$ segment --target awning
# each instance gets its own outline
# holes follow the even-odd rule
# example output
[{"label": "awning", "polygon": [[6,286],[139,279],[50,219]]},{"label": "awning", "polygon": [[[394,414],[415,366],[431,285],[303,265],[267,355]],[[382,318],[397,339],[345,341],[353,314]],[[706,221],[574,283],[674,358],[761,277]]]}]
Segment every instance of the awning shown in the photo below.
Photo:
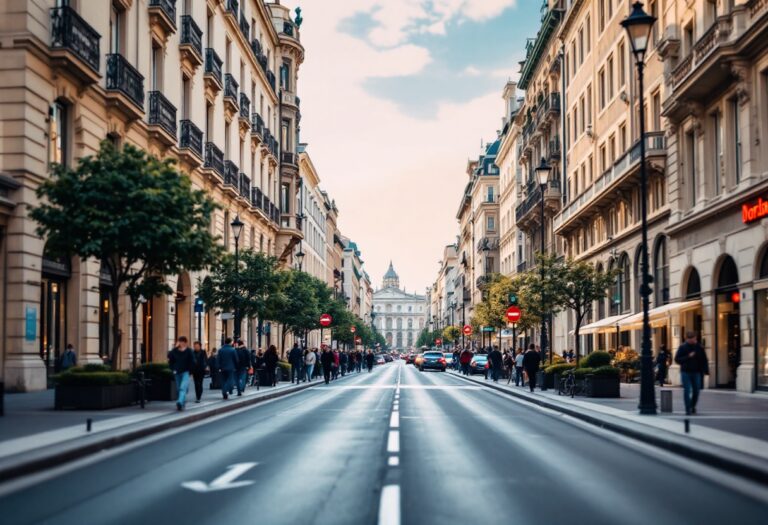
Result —
[{"label": "awning", "polygon": [[[671,303],[658,307],[654,308],[649,311],[649,319],[652,327],[662,326],[667,324],[672,315],[679,314],[686,311],[700,307],[702,303],[701,298],[696,300],[684,301]],[[623,319],[620,323],[620,328],[626,330],[642,329],[643,313],[641,312],[629,316]]]},{"label": "awning", "polygon": [[579,331],[580,335],[594,334],[608,332],[615,332],[618,326],[620,326],[619,322],[633,314],[625,314],[623,315],[619,315],[611,316],[584,326]]}]

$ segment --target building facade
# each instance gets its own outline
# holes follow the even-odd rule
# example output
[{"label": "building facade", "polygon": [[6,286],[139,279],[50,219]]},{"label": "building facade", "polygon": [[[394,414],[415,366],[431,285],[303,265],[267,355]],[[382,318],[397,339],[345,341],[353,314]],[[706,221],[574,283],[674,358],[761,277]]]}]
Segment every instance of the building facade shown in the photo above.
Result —
[{"label": "building facade", "polygon": [[[35,0],[0,3],[0,35],[11,44],[0,48],[0,63],[5,81],[0,106],[3,148],[0,158],[4,196],[1,244],[3,355],[0,365],[6,388],[17,390],[43,389],[65,344],[74,343],[80,363],[102,362],[111,346],[109,289],[112,285],[97,261],[55,260],[46,255],[45,240],[38,237],[26,210],[37,203],[35,188],[49,176],[51,162],[74,166],[79,158],[96,152],[102,140],[134,145],[157,156],[175,158],[196,189],[203,189],[220,205],[211,227],[230,251],[235,246],[229,223],[237,216],[245,223],[239,245],[274,255],[290,267],[294,247],[302,238],[298,216],[298,126],[297,71],[304,58],[298,27],[285,6],[260,0],[191,2],[127,0],[108,2]],[[204,274],[167,276],[176,295],[157,297],[143,304],[138,317],[141,361],[163,360],[176,334],[200,335],[206,347],[217,346],[224,334],[233,332],[232,322],[221,319],[221,312],[209,311],[199,318],[193,314],[195,284]],[[126,315],[122,323],[122,367],[130,363],[131,333]],[[243,332],[252,344],[257,338],[256,320],[246,320]],[[127,298],[122,298],[122,312],[129,312]]]},{"label": "building facade", "polygon": [[375,315],[375,325],[378,332],[383,335],[389,348],[396,350],[406,350],[414,346],[421,331],[425,326],[426,296],[408,293],[400,288],[399,278],[391,263],[383,279],[381,288],[373,293],[373,300],[372,304]]}]

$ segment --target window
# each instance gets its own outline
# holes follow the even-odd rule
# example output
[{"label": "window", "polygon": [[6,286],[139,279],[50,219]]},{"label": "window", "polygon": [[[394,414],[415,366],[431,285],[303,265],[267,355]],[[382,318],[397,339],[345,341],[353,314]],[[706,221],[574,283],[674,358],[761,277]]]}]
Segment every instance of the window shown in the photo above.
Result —
[{"label": "window", "polygon": [[214,17],[211,11],[207,10],[206,32],[206,45],[209,49],[213,47],[213,37]]},{"label": "window", "polygon": [[292,148],[290,138],[290,127],[291,121],[288,119],[283,119],[282,123],[281,132],[281,144],[283,151],[292,151]]},{"label": "window", "polygon": [[581,27],[578,32],[579,54],[579,65],[583,64],[585,54],[584,31],[583,27]]},{"label": "window", "polygon": [[618,55],[619,67],[619,76],[618,85],[620,88],[626,84],[626,47],[624,41],[619,43],[617,55]]},{"label": "window", "polygon": [[591,49],[591,16],[587,15],[585,23],[585,28],[586,48],[586,52],[589,53]]},{"label": "window", "polygon": [[716,23],[717,19],[717,4],[716,0],[706,0],[705,5],[705,11],[704,15],[705,19],[704,21],[707,28],[712,27]]},{"label": "window", "polygon": [[162,90],[162,80],[163,50],[161,46],[157,45],[153,43],[152,50],[150,60],[151,58],[150,71],[150,91],[157,91]]},{"label": "window", "polygon": [[607,149],[605,144],[604,144],[600,146],[600,172],[602,173],[606,171],[608,166],[607,161]]},{"label": "window", "polygon": [[[660,22],[653,25],[649,45],[649,51],[655,48],[657,43],[659,40],[659,26],[663,26]],[[650,0],[648,4],[648,13],[652,16],[658,19],[659,15],[658,14],[657,0]]]},{"label": "window", "polygon": [[740,137],[740,125],[739,106],[738,99],[734,98],[729,101],[732,117],[733,134],[732,135],[733,139],[734,157],[734,168],[735,182],[737,185],[740,181],[742,157],[741,146],[742,148]]},{"label": "window", "polygon": [[590,83],[587,88],[586,95],[586,114],[587,126],[590,127],[592,126],[593,109],[592,106],[592,87]]},{"label": "window", "polygon": [[606,90],[605,73],[605,69],[601,68],[598,74],[599,90],[599,106],[601,110],[605,107],[606,103]]},{"label": "window", "polygon": [[689,194],[690,201],[689,203],[691,207],[695,206],[697,199],[697,184],[695,154],[695,136],[693,131],[689,131],[685,133],[685,146],[687,167],[688,181],[690,185]]},{"label": "window", "polygon": [[622,123],[619,127],[619,139],[620,150],[621,154],[627,150],[627,130],[626,123]]},{"label": "window", "polygon": [[189,119],[189,103],[191,91],[189,79],[185,76],[182,76],[182,88],[181,93],[182,97],[181,110],[181,120]]},{"label": "window", "polygon": [[61,101],[55,101],[49,109],[49,129],[48,136],[49,144],[48,149],[49,163],[68,164],[69,148],[68,115],[68,108],[66,104]]},{"label": "window", "polygon": [[660,93],[661,92],[657,91],[652,94],[651,101],[651,110],[652,112],[651,116],[652,120],[650,126],[652,131],[661,131],[661,108]]},{"label": "window", "polygon": [[224,222],[223,226],[224,234],[223,239],[225,250],[229,251],[230,247],[230,229],[231,231],[230,222],[230,216],[228,211],[224,211]]},{"label": "window", "polygon": [[231,160],[230,153],[231,155],[230,140],[230,135],[231,137],[230,128],[230,123],[226,121],[225,126],[225,150],[224,152],[226,160]]},{"label": "window", "polygon": [[485,274],[495,273],[494,272],[494,258],[492,257],[486,257],[485,260]]},{"label": "window", "polygon": [[599,0],[599,4],[598,9],[599,10],[598,17],[598,27],[600,32],[603,32],[606,22],[605,17],[606,13],[605,4],[606,0]]},{"label": "window", "polygon": [[654,255],[654,260],[655,302],[657,307],[669,303],[669,269],[666,250],[666,239],[662,236],[657,243]]},{"label": "window", "polygon": [[587,185],[592,184],[590,183],[594,180],[593,177],[593,157],[591,154],[588,158],[587,167],[588,167],[587,180]]},{"label": "window", "polygon": [[581,120],[580,118],[580,131],[583,133],[586,129],[586,114],[585,99],[583,95],[582,95],[579,102]]},{"label": "window", "polygon": [[616,151],[616,138],[615,134],[612,134],[609,138],[609,145],[610,163],[612,164],[615,162],[617,154]]},{"label": "window", "polygon": [[629,312],[631,308],[630,299],[631,281],[629,257],[625,254],[622,257],[620,264],[621,271],[620,278],[620,294],[621,312]]},{"label": "window", "polygon": [[571,55],[572,69],[572,73],[575,77],[575,75],[577,71],[577,66],[576,61],[577,63],[576,45],[575,40],[571,42]]},{"label": "window", "polygon": [[490,186],[487,186],[487,202],[491,203],[494,202],[494,186],[488,185]]},{"label": "window", "polygon": [[490,231],[495,231],[495,217],[493,216],[488,216],[487,219],[487,230]]},{"label": "window", "polygon": [[121,53],[122,21],[123,19],[122,12],[113,4],[110,11],[109,28],[109,53]]},{"label": "window", "polygon": [[609,101],[613,99],[614,93],[614,85],[613,81],[614,75],[614,60],[613,55],[609,55],[607,62],[606,76],[607,86],[607,98]]},{"label": "window", "polygon": [[688,56],[693,50],[694,42],[694,30],[693,21],[692,21],[683,28],[683,56]]},{"label": "window", "polygon": [[724,163],[722,119],[719,112],[715,112],[710,117],[712,129],[713,151],[713,185],[714,195],[718,195],[722,192],[723,186]]},{"label": "window", "polygon": [[213,130],[214,107],[210,104],[206,104],[206,116],[205,129],[206,141],[212,141]]},{"label": "window", "polygon": [[578,106],[577,106],[575,107],[574,108],[574,120],[573,124],[574,132],[574,137],[578,137],[579,136],[581,132],[578,126],[579,120],[579,113]]}]

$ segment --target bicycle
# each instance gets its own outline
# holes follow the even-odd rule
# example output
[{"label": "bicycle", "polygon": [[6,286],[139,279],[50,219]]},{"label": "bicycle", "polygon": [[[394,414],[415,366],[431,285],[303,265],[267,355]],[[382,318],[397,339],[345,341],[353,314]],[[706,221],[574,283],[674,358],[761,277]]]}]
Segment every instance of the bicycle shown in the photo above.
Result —
[{"label": "bicycle", "polygon": [[575,375],[572,373],[568,373],[561,379],[558,390],[558,395],[569,395],[573,398],[577,394],[582,393],[583,389],[583,384],[576,382]]}]

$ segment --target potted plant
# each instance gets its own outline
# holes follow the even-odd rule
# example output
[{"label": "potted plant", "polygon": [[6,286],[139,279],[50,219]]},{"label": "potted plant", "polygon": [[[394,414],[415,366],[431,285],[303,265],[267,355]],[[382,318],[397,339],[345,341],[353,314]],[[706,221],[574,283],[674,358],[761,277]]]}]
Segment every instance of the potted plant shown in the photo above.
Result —
[{"label": "potted plant", "polygon": [[100,410],[131,405],[136,399],[136,389],[129,374],[121,371],[114,371],[103,365],[87,365],[72,368],[63,373],[54,376],[55,388],[55,409]]},{"label": "potted plant", "polygon": [[586,376],[586,389],[588,397],[605,398],[616,398],[620,397],[620,372],[619,368],[611,366],[603,366],[593,369],[592,373]]},{"label": "potted plant", "polygon": [[149,380],[146,389],[146,399],[152,401],[171,401],[177,399],[177,392],[175,380],[172,372],[169,367],[168,363],[146,363],[136,368],[134,373],[134,377],[138,378],[139,372],[143,372],[145,380]]}]

